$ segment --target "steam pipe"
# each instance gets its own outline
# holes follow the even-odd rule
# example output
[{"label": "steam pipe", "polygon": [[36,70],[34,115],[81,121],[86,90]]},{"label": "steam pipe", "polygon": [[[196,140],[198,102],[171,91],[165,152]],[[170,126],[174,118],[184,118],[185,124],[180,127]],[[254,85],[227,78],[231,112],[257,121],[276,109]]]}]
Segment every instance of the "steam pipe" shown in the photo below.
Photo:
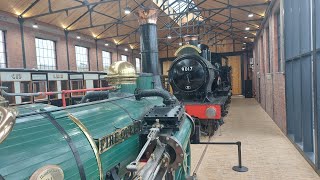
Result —
[{"label": "steam pipe", "polygon": [[169,92],[163,89],[154,89],[146,90],[136,89],[135,92],[135,97],[137,100],[141,100],[142,97],[152,97],[154,96],[161,97],[163,98],[163,102],[166,106],[167,105],[175,104],[177,101]]},{"label": "steam pipe", "polygon": [[94,99],[92,100],[101,100],[108,99],[109,97],[109,91],[92,91],[94,92],[90,92],[86,93],[86,95],[82,97],[81,102],[80,100],[80,104],[82,103],[86,103],[88,99],[90,100]]}]

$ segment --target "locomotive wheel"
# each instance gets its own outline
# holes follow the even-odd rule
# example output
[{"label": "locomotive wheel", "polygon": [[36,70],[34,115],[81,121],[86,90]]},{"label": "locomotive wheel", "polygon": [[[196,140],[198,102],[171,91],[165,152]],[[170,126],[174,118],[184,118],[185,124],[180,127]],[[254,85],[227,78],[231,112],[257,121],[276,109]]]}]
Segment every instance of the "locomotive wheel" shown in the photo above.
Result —
[{"label": "locomotive wheel", "polygon": [[215,131],[217,131],[219,127],[219,121],[218,123],[215,119],[214,121],[214,125],[213,126]]},{"label": "locomotive wheel", "polygon": [[214,121],[216,120],[202,120],[201,122],[200,120],[201,126],[201,131],[204,132],[205,135],[208,136],[213,136],[218,126],[216,122]]},{"label": "locomotive wheel", "polygon": [[217,122],[216,124],[215,120],[208,120],[209,122],[209,136],[213,136],[215,131],[217,130]]}]

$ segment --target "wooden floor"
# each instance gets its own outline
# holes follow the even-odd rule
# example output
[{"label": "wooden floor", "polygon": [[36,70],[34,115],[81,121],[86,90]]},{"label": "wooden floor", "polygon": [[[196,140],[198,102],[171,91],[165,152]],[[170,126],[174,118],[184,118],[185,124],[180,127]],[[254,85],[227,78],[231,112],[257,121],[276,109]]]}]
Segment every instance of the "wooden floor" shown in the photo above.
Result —
[{"label": "wooden floor", "polygon": [[[272,120],[254,99],[234,98],[233,97],[228,116],[225,119],[225,123],[221,128],[221,137],[217,132],[211,141],[242,141],[243,165],[249,168],[249,172],[241,173],[233,171],[232,167],[237,164],[237,150],[236,146],[210,145],[197,172],[197,179],[204,180],[277,180],[311,180],[320,179],[318,175],[295,148]],[[192,172],[193,172],[203,150],[206,145],[191,145],[192,155]],[[207,141],[207,138],[203,138],[202,141]]]}]

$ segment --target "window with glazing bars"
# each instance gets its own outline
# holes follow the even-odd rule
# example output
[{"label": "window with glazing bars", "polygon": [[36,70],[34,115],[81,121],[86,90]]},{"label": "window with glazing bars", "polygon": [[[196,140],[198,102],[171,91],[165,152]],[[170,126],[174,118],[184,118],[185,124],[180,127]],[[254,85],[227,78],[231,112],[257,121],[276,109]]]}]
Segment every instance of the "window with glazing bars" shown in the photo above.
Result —
[{"label": "window with glazing bars", "polygon": [[106,51],[102,51],[102,55],[103,67],[104,71],[108,72],[108,70],[111,64],[111,53]]},{"label": "window with glazing bars", "polygon": [[277,41],[278,57],[278,72],[281,72],[281,31],[280,16],[280,12],[278,12],[276,16],[277,16]]},{"label": "window with glazing bars", "polygon": [[135,59],[136,67],[136,72],[139,73],[141,72],[141,63],[139,58],[137,58]]},{"label": "window with glazing bars", "polygon": [[5,35],[4,31],[0,30],[0,68],[5,68],[7,67],[6,62],[6,54],[5,39]]},{"label": "window with glazing bars", "polygon": [[47,40],[38,38],[35,39],[36,45],[36,49],[37,67],[38,69],[51,70],[56,70],[56,57],[55,46],[55,42],[51,40]]},{"label": "window with glazing bars", "polygon": [[121,60],[123,61],[127,61],[128,60],[128,56],[124,55],[121,55]]},{"label": "window with glazing bars", "polygon": [[80,71],[89,71],[88,56],[88,48],[79,46],[75,46],[76,58],[77,70]]}]

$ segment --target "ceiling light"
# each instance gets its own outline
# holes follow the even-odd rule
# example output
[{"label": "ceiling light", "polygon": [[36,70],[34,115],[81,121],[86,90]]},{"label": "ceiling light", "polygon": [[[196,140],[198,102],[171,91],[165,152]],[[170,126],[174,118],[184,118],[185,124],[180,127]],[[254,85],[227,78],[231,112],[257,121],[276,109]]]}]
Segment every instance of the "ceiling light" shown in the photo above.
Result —
[{"label": "ceiling light", "polygon": [[106,42],[105,46],[109,46],[108,42],[107,44]]},{"label": "ceiling light", "polygon": [[245,45],[247,43],[244,42],[243,44]]},{"label": "ceiling light", "polygon": [[249,16],[247,17],[251,17],[250,18],[254,16],[253,13],[251,13],[247,15]]},{"label": "ceiling light", "polygon": [[246,27],[245,30],[248,30],[246,31],[250,30],[250,27]]},{"label": "ceiling light", "polygon": [[131,8],[130,7],[126,7],[124,10],[125,15],[126,14],[130,14],[131,12]]},{"label": "ceiling light", "polygon": [[36,23],[32,25],[32,27],[37,29],[38,27],[38,25]]},{"label": "ceiling light", "polygon": [[242,49],[244,50],[246,48],[243,47]]},{"label": "ceiling light", "polygon": [[182,43],[180,41],[179,46],[182,46]]},{"label": "ceiling light", "polygon": [[244,38],[247,39],[249,37],[245,36]]},{"label": "ceiling light", "polygon": [[128,51],[128,49],[126,48],[123,50]]},{"label": "ceiling light", "polygon": [[75,37],[78,39],[81,39],[81,37],[79,36]]},{"label": "ceiling light", "polygon": [[168,39],[172,39],[171,35],[168,35],[167,39],[168,37]]}]

